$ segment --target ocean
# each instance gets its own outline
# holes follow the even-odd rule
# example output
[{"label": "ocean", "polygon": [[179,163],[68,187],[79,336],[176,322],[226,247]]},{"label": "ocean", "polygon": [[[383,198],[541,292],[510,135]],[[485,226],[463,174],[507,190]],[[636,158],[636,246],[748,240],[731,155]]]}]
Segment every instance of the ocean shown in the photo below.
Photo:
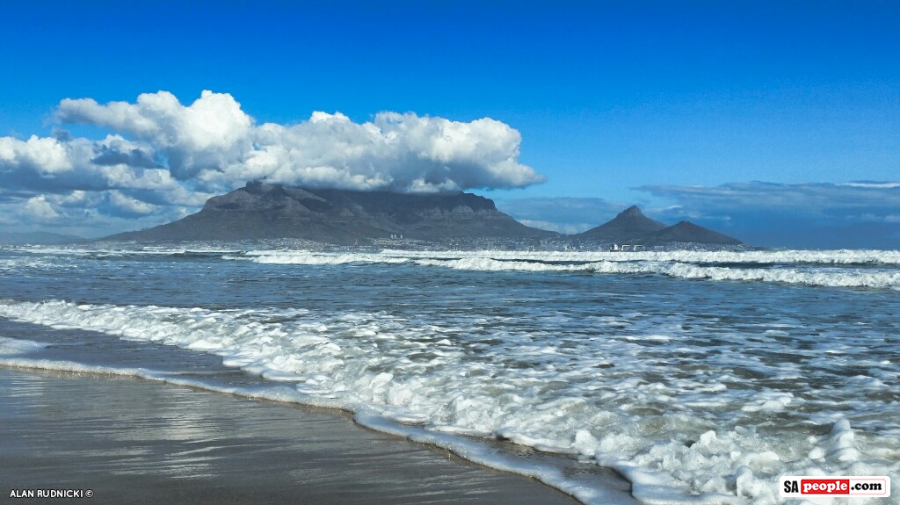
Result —
[{"label": "ocean", "polygon": [[[588,252],[304,250],[238,243],[161,247],[0,247],[0,366],[134,376],[244,396],[347,410],[364,426],[441,447],[478,463],[534,477],[587,503],[614,503],[618,493],[577,468],[609,468],[632,483],[631,495],[641,503],[782,504],[777,483],[780,475],[890,475],[895,498],[900,490],[900,251]],[[192,364],[200,356],[222,362],[219,370],[198,372]]]}]

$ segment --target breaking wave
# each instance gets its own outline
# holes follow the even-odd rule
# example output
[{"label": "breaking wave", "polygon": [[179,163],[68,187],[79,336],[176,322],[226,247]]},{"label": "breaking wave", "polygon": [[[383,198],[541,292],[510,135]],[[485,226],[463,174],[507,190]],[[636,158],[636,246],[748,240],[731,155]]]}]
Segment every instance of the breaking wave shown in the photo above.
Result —
[{"label": "breaking wave", "polygon": [[[237,255],[226,255],[224,259],[247,260],[264,264],[324,265],[365,264],[406,264],[478,271],[558,272],[612,274],[657,274],[676,278],[721,281],[758,281],[828,287],[868,288],[900,290],[900,271],[883,267],[900,264],[900,253],[893,251],[831,251],[731,252],[695,252],[691,251],[635,253],[531,252],[492,251],[459,252],[436,252],[386,251],[378,253],[336,253],[301,251],[252,251]],[[849,268],[848,265],[868,265],[882,268]]]}]

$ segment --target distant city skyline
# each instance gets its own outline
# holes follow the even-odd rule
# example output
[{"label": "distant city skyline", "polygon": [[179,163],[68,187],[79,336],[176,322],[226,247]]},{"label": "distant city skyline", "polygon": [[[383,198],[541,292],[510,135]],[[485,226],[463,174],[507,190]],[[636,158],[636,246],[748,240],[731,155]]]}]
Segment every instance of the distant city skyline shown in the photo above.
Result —
[{"label": "distant city skyline", "polygon": [[287,183],[407,191],[468,190],[496,200],[499,208],[530,225],[572,233],[604,222],[629,205],[638,204],[650,216],[670,224],[686,218],[753,244],[778,247],[900,247],[900,30],[900,3],[866,2],[721,3],[689,2],[477,2],[207,3],[4,2],[0,36],[0,232],[57,232],[92,237],[164,223],[196,211],[206,198],[258,178]]}]

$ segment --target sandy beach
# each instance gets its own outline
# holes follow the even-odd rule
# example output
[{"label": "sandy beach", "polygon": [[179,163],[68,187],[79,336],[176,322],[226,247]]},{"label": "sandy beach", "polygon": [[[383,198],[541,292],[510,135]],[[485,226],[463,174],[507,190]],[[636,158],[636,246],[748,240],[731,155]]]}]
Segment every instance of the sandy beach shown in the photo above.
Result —
[{"label": "sandy beach", "polygon": [[[134,379],[16,369],[0,369],[0,487],[5,503],[76,502],[130,504],[168,503],[172,504],[289,503],[297,504],[478,503],[571,504],[577,501],[536,481],[477,466],[438,450],[360,428],[344,413],[249,400],[195,389]],[[91,489],[91,499],[10,499],[13,489]]]}]

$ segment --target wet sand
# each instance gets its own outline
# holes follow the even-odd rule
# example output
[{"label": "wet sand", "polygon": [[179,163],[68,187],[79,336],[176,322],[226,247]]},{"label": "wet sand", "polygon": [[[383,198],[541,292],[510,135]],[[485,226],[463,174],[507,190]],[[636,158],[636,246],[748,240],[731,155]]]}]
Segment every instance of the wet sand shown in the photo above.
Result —
[{"label": "wet sand", "polygon": [[[0,495],[3,503],[226,504],[250,503],[273,504],[411,504],[472,503],[575,504],[575,499],[533,480],[481,467],[435,449],[358,427],[348,415],[339,412],[250,400],[196,389],[129,378],[0,368]],[[11,499],[11,489],[91,489],[92,499]]]}]

